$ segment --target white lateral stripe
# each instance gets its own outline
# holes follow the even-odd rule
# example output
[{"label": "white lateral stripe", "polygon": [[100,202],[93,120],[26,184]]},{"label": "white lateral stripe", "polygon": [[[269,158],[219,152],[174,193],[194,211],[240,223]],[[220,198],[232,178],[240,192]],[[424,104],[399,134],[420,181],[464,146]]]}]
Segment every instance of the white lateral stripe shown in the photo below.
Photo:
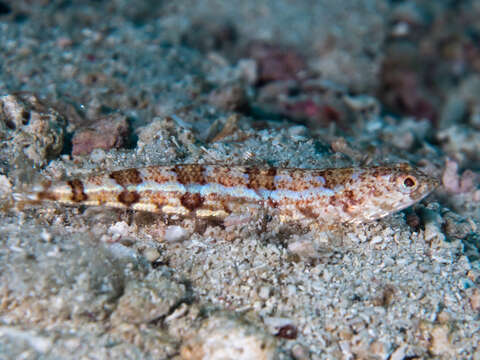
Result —
[{"label": "white lateral stripe", "polygon": [[237,186],[227,187],[221,184],[213,183],[201,185],[197,183],[185,185],[176,182],[160,183],[156,183],[151,181],[136,185],[131,185],[126,188],[130,191],[136,191],[140,193],[145,191],[158,192],[176,192],[180,194],[191,193],[197,193],[204,197],[213,194],[218,194],[222,196],[230,196],[236,198],[245,198],[254,201],[258,201],[270,199],[277,201],[287,198],[293,200],[308,200],[314,197],[321,196],[325,196],[329,197],[335,195],[336,191],[322,187],[317,187],[301,191],[285,190],[273,190],[273,191],[262,189],[256,190],[247,188],[246,186]]}]

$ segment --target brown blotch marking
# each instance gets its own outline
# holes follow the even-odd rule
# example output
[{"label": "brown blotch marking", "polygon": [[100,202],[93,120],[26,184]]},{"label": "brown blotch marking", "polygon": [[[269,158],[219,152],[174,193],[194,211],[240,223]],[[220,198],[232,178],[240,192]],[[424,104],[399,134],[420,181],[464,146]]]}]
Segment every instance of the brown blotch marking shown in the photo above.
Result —
[{"label": "brown blotch marking", "polygon": [[298,209],[305,217],[314,219],[317,218],[317,214],[314,212],[312,207],[308,206],[304,206],[300,207],[299,205]]},{"label": "brown blotch marking", "polygon": [[356,205],[360,202],[356,199],[355,194],[352,190],[347,190],[343,192],[348,201],[351,205]]},{"label": "brown blotch marking", "polygon": [[84,192],[84,187],[82,181],[81,181],[77,179],[69,181],[67,183],[71,188],[72,192],[71,201],[76,202],[80,202],[84,201],[88,199],[88,197]]},{"label": "brown blotch marking", "polygon": [[192,212],[201,207],[202,207],[203,203],[204,203],[204,199],[200,194],[196,193],[192,193],[186,192],[180,199],[181,204],[186,208]]},{"label": "brown blotch marking", "polygon": [[144,181],[151,181],[159,183],[169,182],[176,181],[176,174],[173,173],[173,169],[170,167],[164,167],[150,166],[143,169],[142,171],[145,175]]},{"label": "brown blotch marking", "polygon": [[268,190],[276,190],[275,182],[274,179],[277,173],[277,169],[273,167],[268,169],[267,170],[265,174],[263,187]]},{"label": "brown blotch marking", "polygon": [[337,202],[337,197],[338,196],[334,195],[330,197],[329,200],[330,205],[335,206]]},{"label": "brown blotch marking", "polygon": [[47,190],[46,190],[39,192],[37,195],[38,200],[40,201],[47,200],[51,201],[55,201],[57,200],[57,196],[53,193]]},{"label": "brown blotch marking", "polygon": [[382,172],[380,168],[375,168],[372,173],[372,176],[375,177],[380,177],[382,174]]},{"label": "brown blotch marking", "polygon": [[245,169],[245,173],[248,177],[248,182],[247,187],[250,189],[258,189],[258,178],[261,170],[255,167],[246,167]]},{"label": "brown blotch marking", "polygon": [[267,203],[267,204],[270,208],[274,208],[274,209],[278,207],[278,205],[279,205],[277,201],[273,200],[270,198],[268,198]]},{"label": "brown blotch marking", "polygon": [[230,209],[230,204],[232,204],[232,201],[230,199],[226,198],[225,198],[220,201],[220,209],[224,211],[228,214],[231,214],[232,212],[231,207]]},{"label": "brown blotch marking", "polygon": [[37,193],[37,199],[40,201],[46,200],[53,201],[57,200],[57,196],[49,190],[52,184],[51,181],[47,181],[43,183],[42,184],[43,190]]},{"label": "brown blotch marking", "polygon": [[338,180],[337,184],[340,185],[344,185],[348,184],[350,180],[355,172],[355,170],[351,168],[346,168],[341,171],[341,175]]},{"label": "brown blotch marking", "polygon": [[324,187],[328,189],[334,189],[335,187],[338,183],[338,175],[340,174],[333,174],[335,173],[331,170],[325,170],[322,174],[323,177],[325,181]]},{"label": "brown blotch marking", "polygon": [[210,166],[209,171],[207,171],[208,175],[206,181],[219,184],[227,187],[240,186],[247,186],[248,180],[243,176],[244,170],[240,168],[235,168],[231,169],[227,167],[217,166]]},{"label": "brown blotch marking", "polygon": [[175,165],[172,169],[177,176],[177,181],[184,185],[195,183],[202,185],[204,185],[206,182],[204,175],[204,166],[200,165],[196,165],[192,164],[193,165]]},{"label": "brown blotch marking", "polygon": [[133,185],[137,185],[143,182],[143,180],[138,170],[133,168],[134,169],[130,169],[115,171],[113,172],[108,176],[112,179],[116,181],[116,183],[123,187],[133,184]]},{"label": "brown blotch marking", "polygon": [[245,167],[245,172],[248,176],[249,181],[248,182],[247,187],[251,189],[264,189],[272,191],[277,189],[276,188],[274,179],[277,173],[277,169],[273,167],[266,169],[260,169],[253,167]]},{"label": "brown blotch marking", "polygon": [[85,180],[85,184],[86,183],[97,186],[102,186],[104,183],[104,175],[92,175]]},{"label": "brown blotch marking", "polygon": [[224,219],[216,217],[209,217],[203,219],[208,222],[208,226],[209,225],[212,227],[218,227],[222,229],[223,231],[225,228],[225,224]]},{"label": "brown blotch marking", "polygon": [[372,175],[375,177],[382,177],[392,173],[392,169],[387,167],[377,167],[373,169]]},{"label": "brown blotch marking", "polygon": [[119,194],[118,197],[118,201],[123,204],[129,207],[133,204],[137,203],[139,201],[140,197],[140,196],[137,192],[133,191],[127,191],[125,190]]}]

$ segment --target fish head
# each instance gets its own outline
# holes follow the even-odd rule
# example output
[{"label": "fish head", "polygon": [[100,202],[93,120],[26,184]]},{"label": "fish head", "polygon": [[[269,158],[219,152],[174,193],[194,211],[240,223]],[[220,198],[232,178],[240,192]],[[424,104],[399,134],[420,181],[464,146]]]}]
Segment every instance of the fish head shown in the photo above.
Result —
[{"label": "fish head", "polygon": [[358,183],[356,191],[361,194],[355,222],[369,221],[381,218],[404,209],[420,201],[432,192],[439,184],[438,180],[419,171],[406,164],[401,164],[391,167],[380,167],[366,168],[362,170],[361,180]]}]

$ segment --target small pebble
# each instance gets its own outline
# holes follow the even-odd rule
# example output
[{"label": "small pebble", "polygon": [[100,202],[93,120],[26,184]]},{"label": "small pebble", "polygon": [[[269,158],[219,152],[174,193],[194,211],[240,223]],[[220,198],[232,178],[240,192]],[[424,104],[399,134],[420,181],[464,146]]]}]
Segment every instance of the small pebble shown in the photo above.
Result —
[{"label": "small pebble", "polygon": [[269,44],[262,42],[255,42],[249,46],[249,56],[257,61],[258,69],[258,79],[261,83],[280,80],[295,79],[302,70],[306,68],[306,64],[303,58],[295,49],[273,44]]},{"label": "small pebble", "polygon": [[238,71],[242,74],[242,78],[245,79],[248,84],[252,84],[256,83],[257,79],[258,73],[257,63],[253,60],[249,59],[242,59],[238,61],[237,67]]},{"label": "small pebble", "polygon": [[129,226],[125,221],[121,221],[112,225],[108,230],[108,232],[114,237],[118,237],[116,238],[128,236],[129,231]]},{"label": "small pebble", "polygon": [[259,291],[258,294],[259,297],[264,300],[268,299],[270,296],[270,287],[268,286],[262,286]]},{"label": "small pebble", "polygon": [[257,359],[272,360],[277,358],[275,340],[272,336],[261,329],[248,322],[245,319],[234,317],[228,314],[226,316],[222,315],[212,316],[206,319],[199,330],[190,338],[186,340],[180,350],[181,358],[187,360],[202,360],[206,359],[227,360],[248,360]]},{"label": "small pebble", "polygon": [[442,230],[438,227],[436,223],[432,222],[428,222],[425,226],[424,236],[425,240],[425,241],[429,242],[436,238],[443,240],[445,237]]},{"label": "small pebble", "polygon": [[430,349],[434,355],[445,355],[452,354],[453,356],[453,351],[452,346],[449,340],[449,333],[448,328],[445,324],[441,326],[437,326],[432,330],[431,335],[431,345]]},{"label": "small pebble", "polygon": [[2,197],[11,192],[12,185],[11,184],[7,177],[4,175],[0,175],[0,197]]},{"label": "small pebble", "polygon": [[72,141],[72,155],[83,155],[90,154],[93,150],[98,148],[106,150],[123,147],[126,144],[129,127],[126,117],[116,115],[100,120],[95,123],[94,127],[81,129],[75,132]]},{"label": "small pebble", "polygon": [[47,230],[43,229],[40,235],[43,241],[47,242],[51,242],[53,238],[52,236]]},{"label": "small pebble", "polygon": [[291,353],[292,357],[296,360],[308,360],[309,358],[309,353],[308,349],[304,346],[300,344],[295,344],[292,348]]},{"label": "small pebble", "polygon": [[145,249],[143,253],[144,257],[151,263],[157,260],[160,256],[160,255],[159,251],[155,248],[150,247],[146,249]]},{"label": "small pebble", "polygon": [[241,110],[247,106],[247,97],[245,91],[241,86],[234,85],[232,86],[228,86],[214,90],[208,95],[209,103],[218,108],[228,111],[237,111]]},{"label": "small pebble", "polygon": [[307,133],[307,129],[305,126],[301,125],[295,125],[297,126],[292,126],[288,128],[288,131],[291,136],[305,136]]},{"label": "small pebble", "polygon": [[401,360],[405,359],[407,352],[407,346],[405,345],[401,345],[403,346],[398,347],[392,354],[390,358],[392,360]]},{"label": "small pebble", "polygon": [[112,322],[116,324],[126,323],[137,324],[148,323],[164,316],[168,315],[179,301],[184,298],[186,289],[184,285],[173,280],[169,276],[158,271],[152,271],[141,281],[132,280],[127,283],[123,293],[119,300],[116,308],[112,315]]},{"label": "small pebble", "polygon": [[170,226],[169,226],[165,229],[164,240],[168,242],[179,242],[184,240],[188,237],[189,233],[186,229],[180,226],[174,225]]},{"label": "small pebble", "polygon": [[309,240],[298,240],[293,242],[288,245],[288,250],[292,253],[297,255],[301,257],[307,257],[317,253],[316,252],[313,242]]},{"label": "small pebble", "polygon": [[309,353],[308,349],[304,346],[300,344],[295,344],[292,348],[292,357],[296,360],[306,360],[310,359]]},{"label": "small pebble", "polygon": [[105,150],[98,148],[96,149],[95,149],[90,153],[90,157],[93,162],[100,162],[104,160],[106,156]]},{"label": "small pebble", "polygon": [[471,306],[473,310],[479,312],[480,310],[480,290],[478,289],[473,289],[472,293],[469,297],[469,301]]}]

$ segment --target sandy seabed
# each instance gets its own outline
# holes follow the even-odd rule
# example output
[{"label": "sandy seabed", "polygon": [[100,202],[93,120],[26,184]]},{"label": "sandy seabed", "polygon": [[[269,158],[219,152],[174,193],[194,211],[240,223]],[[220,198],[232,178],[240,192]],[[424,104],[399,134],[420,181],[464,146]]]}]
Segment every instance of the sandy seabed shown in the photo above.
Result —
[{"label": "sandy seabed", "polygon": [[[479,264],[480,182],[480,48],[478,43],[480,7],[472,0],[453,6],[449,2],[352,0],[338,3],[325,0],[224,2],[211,0],[163,2],[153,1],[12,1],[0,0],[0,243],[0,359],[415,359],[480,359],[480,269]],[[192,221],[169,222],[155,215],[114,210],[44,204],[20,208],[11,198],[39,182],[145,165],[189,163],[317,168],[399,163],[407,162],[441,181],[441,186],[420,204],[377,221],[327,232],[282,224],[242,221],[229,227]]]}]

